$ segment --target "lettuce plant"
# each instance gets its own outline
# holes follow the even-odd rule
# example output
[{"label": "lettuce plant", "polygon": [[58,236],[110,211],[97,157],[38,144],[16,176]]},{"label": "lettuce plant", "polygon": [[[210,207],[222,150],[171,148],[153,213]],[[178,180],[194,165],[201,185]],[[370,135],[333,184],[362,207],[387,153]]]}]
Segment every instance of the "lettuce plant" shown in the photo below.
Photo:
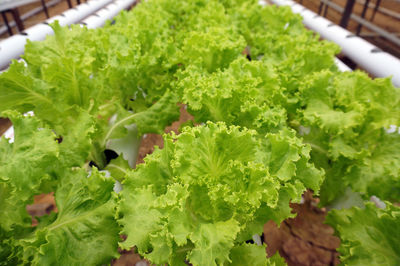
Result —
[{"label": "lettuce plant", "polygon": [[260,138],[255,131],[233,126],[228,127],[223,123],[208,123],[204,126],[184,129],[180,135],[164,135],[164,149],[159,149],[145,159],[145,164],[140,165],[126,177],[118,209],[121,217],[119,221],[127,238],[120,246],[126,249],[136,246],[139,253],[154,263],[159,264],[184,265],[185,260],[195,265],[210,265],[238,263],[232,260],[245,249],[250,251],[245,259],[248,264],[257,261],[254,265],[266,264],[264,247],[244,243],[255,234],[260,234],[266,220],[272,219],[279,223],[292,215],[289,202],[298,202],[306,188],[311,188],[317,191],[324,175],[309,163],[309,147],[302,144],[292,131],[286,130]]},{"label": "lettuce plant", "polygon": [[366,198],[375,195],[383,199],[392,200],[400,200],[400,178],[399,150],[400,136],[397,132],[387,133],[385,129],[400,122],[399,102],[400,98],[399,90],[392,85],[389,79],[378,79],[372,80],[365,74],[360,72],[348,73],[333,73],[329,71],[315,73],[305,80],[300,88],[301,109],[299,119],[293,120],[291,124],[299,123],[302,137],[306,143],[310,143],[312,150],[312,158],[316,165],[326,170],[326,179],[321,190],[321,197],[323,205],[330,202],[344,193],[346,187],[351,187],[353,191],[359,192]]}]

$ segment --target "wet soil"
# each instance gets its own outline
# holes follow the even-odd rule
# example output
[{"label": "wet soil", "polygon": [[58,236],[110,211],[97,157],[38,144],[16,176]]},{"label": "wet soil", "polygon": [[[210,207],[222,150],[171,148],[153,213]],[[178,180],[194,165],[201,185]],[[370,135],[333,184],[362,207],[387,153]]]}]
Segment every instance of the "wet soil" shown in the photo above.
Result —
[{"label": "wet soil", "polygon": [[312,197],[312,193],[308,192],[303,196],[304,204],[292,204],[293,211],[298,214],[295,218],[286,220],[281,223],[279,227],[272,221],[267,222],[264,226],[264,241],[267,245],[267,253],[271,256],[277,252],[285,259],[289,266],[334,265],[338,265],[340,262],[338,258],[339,253],[335,250],[340,246],[340,239],[334,235],[334,229],[328,225],[324,224],[325,217],[327,213],[325,209],[321,209],[316,207],[318,199]]},{"label": "wet soil", "polygon": [[5,118],[0,118],[0,136],[3,135],[12,124],[10,120]]}]

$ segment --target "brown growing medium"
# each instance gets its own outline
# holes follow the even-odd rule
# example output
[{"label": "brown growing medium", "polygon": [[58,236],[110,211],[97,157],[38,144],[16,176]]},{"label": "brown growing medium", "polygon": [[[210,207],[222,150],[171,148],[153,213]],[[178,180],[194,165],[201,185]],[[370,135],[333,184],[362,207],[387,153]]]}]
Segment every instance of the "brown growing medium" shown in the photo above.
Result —
[{"label": "brown growing medium", "polygon": [[12,124],[10,120],[5,118],[0,118],[0,136],[2,136]]},{"label": "brown growing medium", "polygon": [[327,213],[325,209],[321,209],[316,207],[318,200],[313,198],[311,192],[306,192],[303,197],[305,201],[303,204],[292,204],[291,206],[297,215],[294,219],[288,219],[282,222],[279,229],[273,220],[268,222],[264,225],[264,241],[267,245],[267,252],[270,257],[278,251],[282,257],[284,257],[289,266],[334,265],[339,265],[338,253],[336,250],[340,244],[340,239],[333,235],[334,229],[328,225],[324,224],[325,217]]},{"label": "brown growing medium", "polygon": [[38,225],[38,222],[35,217],[39,217],[45,215],[45,214],[49,214],[53,211],[56,212],[58,211],[55,203],[54,194],[52,191],[51,193],[47,194],[43,194],[34,196],[34,203],[30,205],[27,206],[27,211],[32,217],[32,226],[34,226]]}]

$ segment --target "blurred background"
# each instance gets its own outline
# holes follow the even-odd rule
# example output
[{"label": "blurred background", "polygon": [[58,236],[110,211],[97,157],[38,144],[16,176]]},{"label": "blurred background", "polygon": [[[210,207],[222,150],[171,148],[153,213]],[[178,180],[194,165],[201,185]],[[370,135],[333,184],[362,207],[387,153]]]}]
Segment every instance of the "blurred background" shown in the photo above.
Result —
[{"label": "blurred background", "polygon": [[296,0],[296,2],[341,26],[381,48],[383,50],[397,57],[400,57],[400,0]]},{"label": "blurred background", "polygon": [[86,2],[86,0],[0,0],[0,10],[1,14],[0,25],[0,40],[17,33],[23,32],[23,30],[44,21],[48,18],[60,14],[69,8],[73,8],[78,4]]}]

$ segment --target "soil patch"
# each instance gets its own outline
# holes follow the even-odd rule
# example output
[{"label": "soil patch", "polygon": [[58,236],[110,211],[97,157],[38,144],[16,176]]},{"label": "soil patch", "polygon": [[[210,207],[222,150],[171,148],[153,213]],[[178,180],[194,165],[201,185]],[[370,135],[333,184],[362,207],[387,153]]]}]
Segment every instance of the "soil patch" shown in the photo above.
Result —
[{"label": "soil patch", "polygon": [[327,213],[325,209],[321,209],[315,206],[319,200],[312,198],[311,193],[307,192],[303,197],[305,201],[303,204],[292,204],[293,211],[298,215],[294,218],[283,221],[279,227],[272,221],[267,222],[264,226],[264,241],[267,245],[267,253],[271,256],[278,251],[290,266],[333,265],[338,265],[340,262],[338,258],[339,253],[335,250],[340,246],[340,239],[333,235],[334,229],[328,225],[324,224],[325,217]]},{"label": "soil patch", "polygon": [[12,124],[10,120],[6,118],[0,118],[0,136],[1,136],[7,131],[9,127],[11,127]]}]

